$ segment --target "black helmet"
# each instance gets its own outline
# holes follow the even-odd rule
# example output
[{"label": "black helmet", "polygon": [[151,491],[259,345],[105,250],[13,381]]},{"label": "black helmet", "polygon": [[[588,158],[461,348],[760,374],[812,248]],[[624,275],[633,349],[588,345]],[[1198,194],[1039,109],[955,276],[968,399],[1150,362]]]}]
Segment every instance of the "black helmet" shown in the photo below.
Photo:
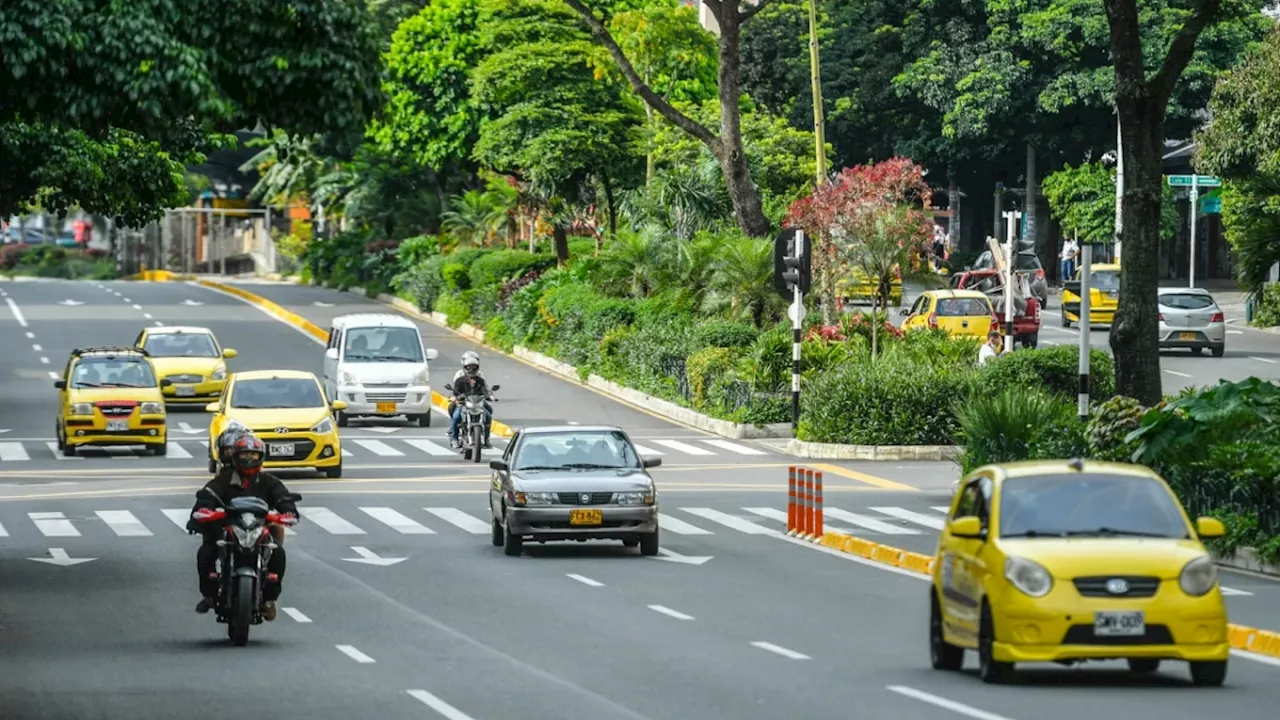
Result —
[{"label": "black helmet", "polygon": [[234,445],[237,440],[248,432],[246,428],[238,425],[232,425],[220,434],[217,441],[217,449],[216,453],[219,462],[224,465],[230,465],[231,452]]}]

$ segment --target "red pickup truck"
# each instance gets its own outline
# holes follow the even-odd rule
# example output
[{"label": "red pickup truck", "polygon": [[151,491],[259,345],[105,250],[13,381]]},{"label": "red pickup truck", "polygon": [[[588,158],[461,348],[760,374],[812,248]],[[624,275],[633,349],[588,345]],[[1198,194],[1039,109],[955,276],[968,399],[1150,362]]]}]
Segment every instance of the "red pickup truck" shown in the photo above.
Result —
[{"label": "red pickup truck", "polygon": [[[1003,279],[997,270],[970,270],[953,275],[950,280],[950,284],[953,289],[978,290],[989,295],[993,304],[997,309],[997,316],[1003,321]],[[1037,348],[1040,325],[1040,300],[1032,294],[1024,300],[1015,293],[1014,342],[1019,343],[1024,347]]]}]

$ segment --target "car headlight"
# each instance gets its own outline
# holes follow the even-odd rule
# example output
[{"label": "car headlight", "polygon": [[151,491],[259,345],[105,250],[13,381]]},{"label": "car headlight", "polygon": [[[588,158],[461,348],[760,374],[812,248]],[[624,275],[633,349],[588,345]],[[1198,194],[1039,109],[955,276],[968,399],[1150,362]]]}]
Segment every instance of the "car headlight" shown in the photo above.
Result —
[{"label": "car headlight", "polygon": [[355,375],[348,371],[343,371],[340,376],[340,384],[348,386],[355,385],[359,385]]},{"label": "car headlight", "polygon": [[1049,593],[1053,586],[1052,578],[1048,571],[1041,565],[1025,558],[1011,557],[1006,560],[1004,571],[1005,577],[1016,589],[1031,597],[1043,597]]},{"label": "car headlight", "polygon": [[157,402],[143,402],[140,408],[142,414],[162,414],[164,411],[164,404]]},{"label": "car headlight", "polygon": [[219,364],[214,370],[211,375],[211,379],[217,381],[221,381],[226,379],[227,371],[225,364]]},{"label": "car headlight", "polygon": [[517,492],[515,495],[515,501],[517,505],[550,505],[555,504],[558,500],[557,494],[552,492]]},{"label": "car headlight", "polygon": [[70,407],[70,414],[75,415],[92,415],[94,412],[92,403],[73,403]]},{"label": "car headlight", "polygon": [[310,429],[310,432],[316,434],[327,434],[332,433],[334,429],[334,425],[331,417],[326,417]]},{"label": "car headlight", "polygon": [[429,382],[429,369],[424,368],[413,376],[410,382],[410,385],[418,386],[419,385],[427,385]]},{"label": "car headlight", "polygon": [[1187,594],[1194,597],[1203,596],[1213,589],[1218,580],[1218,569],[1209,556],[1201,556],[1189,562],[1183,569],[1179,578],[1180,588]]},{"label": "car headlight", "polygon": [[232,525],[233,532],[240,546],[244,548],[252,548],[258,541],[261,536],[265,531],[265,527],[258,527],[246,530],[238,526]]},{"label": "car headlight", "polygon": [[615,495],[618,505],[652,505],[654,502],[654,495],[651,490],[646,492],[622,492]]}]

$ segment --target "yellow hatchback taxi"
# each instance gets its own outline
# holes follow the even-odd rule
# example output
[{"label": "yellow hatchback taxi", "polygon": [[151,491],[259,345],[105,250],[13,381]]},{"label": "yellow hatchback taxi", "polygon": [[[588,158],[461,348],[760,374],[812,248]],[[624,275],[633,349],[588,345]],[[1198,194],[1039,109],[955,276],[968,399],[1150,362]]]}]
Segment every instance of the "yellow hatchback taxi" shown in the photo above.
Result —
[{"label": "yellow hatchback taxi", "polygon": [[135,341],[135,346],[146,350],[158,375],[169,380],[173,384],[162,389],[166,402],[174,404],[206,404],[219,398],[226,386],[228,370],[224,360],[237,357],[236,349],[222,349],[212,331],[206,328],[181,326],[163,326],[144,329]]},{"label": "yellow hatchback taxi", "polygon": [[[1116,264],[1100,264],[1091,266],[1090,285],[1090,305],[1089,320],[1091,325],[1113,325],[1118,306],[1120,287],[1120,266]],[[1062,326],[1067,327],[1080,322],[1082,269],[1077,269],[1074,280],[1064,283],[1062,298]]]},{"label": "yellow hatchback taxi", "polygon": [[931,290],[920,294],[911,309],[901,312],[906,318],[902,326],[903,331],[915,329],[942,329],[952,336],[976,337],[984,341],[993,326],[999,329],[999,324],[989,298],[984,293],[974,290]]},{"label": "yellow hatchback taxi", "polygon": [[61,378],[54,383],[59,392],[59,417],[56,428],[57,446],[64,457],[74,457],[79,446],[120,446],[143,445],[155,455],[167,455],[167,431],[165,407],[161,390],[168,384],[168,380],[157,381],[156,373],[144,350],[126,347],[95,347],[77,349],[72,352]]},{"label": "yellow hatchback taxi", "polygon": [[[850,269],[849,274],[837,280],[837,297],[850,302],[864,301],[869,303],[878,299],[878,288],[860,267]],[[890,281],[889,303],[896,306],[901,304],[903,293],[903,285],[900,271],[895,269],[894,277]]]},{"label": "yellow hatchback taxi", "polygon": [[1053,662],[1064,664],[1123,658],[1134,673],[1155,673],[1162,660],[1189,661],[1191,678],[1196,685],[1223,685],[1230,650],[1226,611],[1215,565],[1200,539],[1223,536],[1225,527],[1215,518],[1199,518],[1193,526],[1179,501],[1159,475],[1143,466],[1075,460],[1008,463],[981,467],[962,480],[941,536],[934,565],[929,624],[931,662],[936,670],[960,670],[966,650],[977,650],[981,680],[992,684],[1010,678],[1016,663]]},{"label": "yellow hatchback taxi", "polygon": [[206,410],[214,414],[210,424],[210,472],[216,472],[215,448],[218,436],[233,425],[247,428],[261,438],[267,448],[263,466],[269,469],[320,469],[330,478],[340,478],[342,474],[342,457],[338,431],[332,414],[347,407],[344,401],[329,402],[317,377],[311,372],[288,370],[262,370],[236,373],[232,376],[220,401],[206,406]]}]

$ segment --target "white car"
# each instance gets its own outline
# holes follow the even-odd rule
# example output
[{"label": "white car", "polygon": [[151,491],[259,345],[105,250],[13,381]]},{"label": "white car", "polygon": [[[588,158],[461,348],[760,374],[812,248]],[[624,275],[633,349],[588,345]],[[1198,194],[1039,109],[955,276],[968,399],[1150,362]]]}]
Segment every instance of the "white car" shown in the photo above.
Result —
[{"label": "white car", "polygon": [[439,356],[435,349],[425,349],[417,326],[404,316],[390,314],[351,314],[335,318],[329,331],[330,337],[324,358],[324,387],[330,399],[346,402],[346,408],[336,413],[339,426],[346,427],[350,418],[371,416],[382,417],[404,416],[423,427],[430,426],[433,405],[428,363]]},{"label": "white car", "polygon": [[1194,353],[1199,353],[1207,347],[1216,358],[1224,356],[1226,330],[1224,313],[1208,291],[1200,288],[1160,288],[1158,292],[1159,328],[1159,345],[1161,349],[1178,348],[1189,348]]}]

